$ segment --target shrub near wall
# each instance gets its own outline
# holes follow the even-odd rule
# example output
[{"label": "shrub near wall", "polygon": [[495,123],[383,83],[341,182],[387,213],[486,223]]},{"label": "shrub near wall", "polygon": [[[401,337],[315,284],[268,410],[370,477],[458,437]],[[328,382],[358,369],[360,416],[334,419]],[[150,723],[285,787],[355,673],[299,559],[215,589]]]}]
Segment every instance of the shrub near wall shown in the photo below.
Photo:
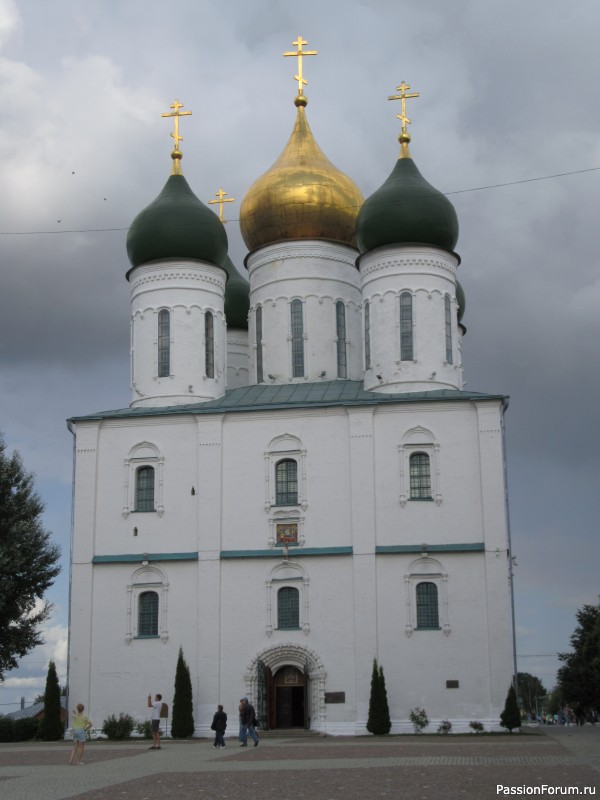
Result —
[{"label": "shrub near wall", "polygon": [[5,717],[0,717],[0,742],[12,742],[14,739],[14,722],[11,718]]},{"label": "shrub near wall", "polygon": [[32,740],[37,737],[39,729],[39,721],[34,718],[30,717],[28,718],[18,719],[14,721],[14,741],[20,742]]}]

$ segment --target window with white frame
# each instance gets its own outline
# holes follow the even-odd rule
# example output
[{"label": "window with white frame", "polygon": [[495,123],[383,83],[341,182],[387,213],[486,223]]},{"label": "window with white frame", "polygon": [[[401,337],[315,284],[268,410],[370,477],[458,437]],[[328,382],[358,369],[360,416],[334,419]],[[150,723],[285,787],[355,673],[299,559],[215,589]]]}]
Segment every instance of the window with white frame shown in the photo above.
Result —
[{"label": "window with white frame", "polygon": [[399,501],[402,508],[410,501],[432,500],[439,506],[442,500],[439,451],[440,447],[432,431],[420,426],[407,430],[398,446],[400,463],[399,468],[399,482],[400,486]]},{"label": "window with white frame", "polygon": [[299,438],[291,434],[285,433],[271,440],[267,449],[264,454],[265,462],[265,510],[270,513],[277,507],[294,507],[306,510],[307,506],[306,491],[306,453]]},{"label": "window with white frame", "polygon": [[255,336],[256,358],[257,383],[261,383],[264,381],[263,370],[263,350],[262,339],[263,335],[262,324],[262,306],[258,306],[255,311]]},{"label": "window with white frame", "polygon": [[286,632],[301,630],[306,634],[310,632],[309,611],[309,577],[304,566],[291,561],[284,561],[272,569],[266,582],[267,590],[267,608],[266,631],[268,636],[279,630]]},{"label": "window with white frame", "polygon": [[405,634],[410,637],[414,631],[442,631],[447,637],[450,633],[449,611],[448,604],[448,575],[443,565],[439,560],[425,553],[419,558],[414,560],[409,566],[405,576],[405,590],[406,594],[405,605],[408,617],[405,622]]},{"label": "window with white frame", "polygon": [[133,572],[127,591],[128,598],[127,607],[126,641],[130,643],[136,639],[156,638],[164,642],[168,639],[167,610],[168,580],[163,570],[153,565],[145,563]]},{"label": "window with white frame", "polygon": [[155,512],[159,517],[164,513],[163,500],[163,478],[164,458],[157,446],[149,442],[141,442],[133,447],[124,461],[123,486],[123,498],[122,515],[126,518],[131,512]]},{"label": "window with white frame", "polygon": [[371,365],[370,329],[370,306],[369,301],[366,301],[364,307],[364,347],[365,365],[365,369],[370,369]]}]

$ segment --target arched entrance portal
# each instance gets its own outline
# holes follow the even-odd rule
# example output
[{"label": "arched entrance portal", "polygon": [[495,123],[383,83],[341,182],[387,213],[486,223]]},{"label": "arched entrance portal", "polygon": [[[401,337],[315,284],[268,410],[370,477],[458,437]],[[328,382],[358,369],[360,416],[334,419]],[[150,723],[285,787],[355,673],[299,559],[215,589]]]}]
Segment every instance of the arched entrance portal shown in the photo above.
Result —
[{"label": "arched entrance portal", "polygon": [[264,729],[279,729],[300,728],[320,730],[325,722],[324,690],[325,686],[325,672],[321,663],[313,652],[303,647],[288,644],[263,651],[252,662],[246,674],[246,683],[249,696],[254,698],[259,725]]}]

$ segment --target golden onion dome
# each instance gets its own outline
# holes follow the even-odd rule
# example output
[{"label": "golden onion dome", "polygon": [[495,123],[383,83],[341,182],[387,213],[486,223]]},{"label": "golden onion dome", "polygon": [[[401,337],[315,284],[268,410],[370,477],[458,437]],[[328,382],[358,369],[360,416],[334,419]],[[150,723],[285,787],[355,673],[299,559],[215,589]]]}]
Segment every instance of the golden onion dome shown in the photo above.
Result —
[{"label": "golden onion dome", "polygon": [[297,111],[295,126],[283,151],[271,168],[255,181],[246,194],[240,209],[240,228],[246,245],[250,251],[282,240],[321,239],[340,242],[355,246],[355,221],[364,197],[354,182],[331,163],[318,146],[309,127],[305,112],[306,98],[300,94],[295,100]]}]

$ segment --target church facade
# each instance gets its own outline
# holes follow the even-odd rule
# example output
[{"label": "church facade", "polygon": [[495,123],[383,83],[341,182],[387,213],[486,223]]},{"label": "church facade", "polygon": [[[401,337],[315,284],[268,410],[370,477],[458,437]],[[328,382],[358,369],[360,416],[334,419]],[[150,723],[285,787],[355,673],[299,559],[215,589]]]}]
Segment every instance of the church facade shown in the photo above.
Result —
[{"label": "church facade", "polygon": [[457,280],[458,219],[448,199],[423,179],[410,154],[402,88],[400,155],[388,180],[366,202],[352,180],[335,168],[318,147],[307,122],[306,99],[300,82],[293,132],[279,159],[251,186],[240,208],[240,225],[247,248],[247,281],[228,257],[226,231],[218,216],[199,201],[183,177],[177,137],[180,105],[176,102],[173,171],[160,195],[134,219],[127,242],[131,296],[131,406],[68,420],[76,441],[69,661],[69,704],[83,702],[96,721],[124,711],[142,719],[147,694],[160,692],[171,705],[177,655],[182,647],[192,678],[196,735],[208,737],[216,703],[224,704],[235,732],[239,697],[248,695],[264,729],[304,728],[336,736],[366,733],[373,659],[384,669],[393,732],[411,732],[410,709],[426,708],[433,731],[444,718],[459,732],[475,720],[496,728],[514,669],[509,528],[507,515],[503,421],[507,398],[464,389],[461,349],[464,296]]}]

